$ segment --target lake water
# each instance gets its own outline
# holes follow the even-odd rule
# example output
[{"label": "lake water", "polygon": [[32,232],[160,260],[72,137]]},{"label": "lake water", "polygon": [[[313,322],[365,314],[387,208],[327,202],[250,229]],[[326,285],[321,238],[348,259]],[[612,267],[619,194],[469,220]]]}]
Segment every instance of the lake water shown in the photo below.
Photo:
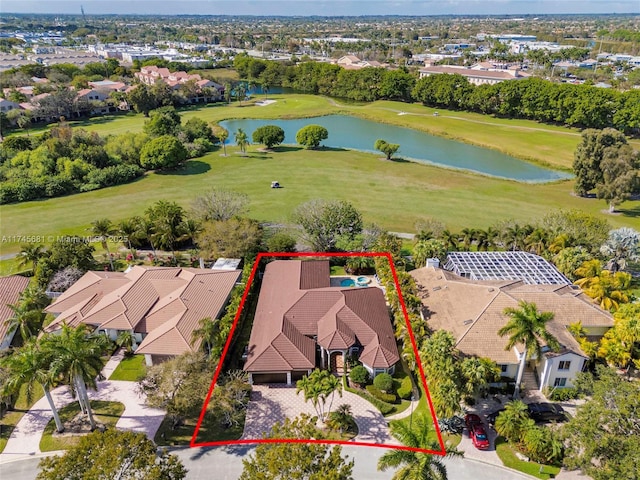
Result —
[{"label": "lake water", "polygon": [[546,182],[568,178],[569,174],[541,167],[495,151],[458,142],[431,135],[416,130],[379,123],[355,117],[339,115],[326,116],[300,119],[240,119],[224,121],[220,124],[230,132],[227,143],[234,144],[233,135],[240,127],[246,132],[250,140],[255,129],[264,125],[279,125],[285,132],[285,144],[296,144],[295,135],[300,128],[312,124],[322,125],[329,131],[328,139],[322,142],[324,146],[380,153],[373,148],[375,141],[381,138],[390,143],[400,144],[400,148],[395,157],[403,158],[444,167],[466,170],[492,176],[526,182]]}]

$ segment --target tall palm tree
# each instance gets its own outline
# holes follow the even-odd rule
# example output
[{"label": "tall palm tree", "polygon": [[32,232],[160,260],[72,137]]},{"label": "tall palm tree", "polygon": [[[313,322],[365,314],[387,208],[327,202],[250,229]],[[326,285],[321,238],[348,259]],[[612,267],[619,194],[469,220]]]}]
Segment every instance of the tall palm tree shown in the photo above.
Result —
[{"label": "tall palm tree", "polygon": [[525,246],[527,250],[537,255],[542,256],[547,250],[547,246],[549,242],[549,237],[547,231],[541,228],[537,228],[525,238]]},{"label": "tall palm tree", "polygon": [[554,319],[554,314],[551,312],[539,312],[535,303],[520,300],[518,308],[506,307],[503,313],[511,319],[497,332],[501,336],[510,336],[504,350],[511,350],[518,344],[524,344],[524,350],[520,356],[520,364],[517,376],[514,394],[514,398],[518,397],[520,389],[520,385],[524,371],[527,357],[535,354],[539,360],[542,355],[542,346],[540,339],[544,341],[548,347],[555,351],[559,350],[560,346],[559,342],[552,334],[547,331],[547,324]]},{"label": "tall palm tree", "polygon": [[[311,400],[320,421],[324,422],[331,411],[331,408],[336,390],[341,397],[342,395],[342,382],[328,370],[315,369],[311,374],[305,376],[296,382],[296,394],[298,394],[301,390],[304,394],[305,401]],[[331,396],[329,407],[325,409],[327,400]]]},{"label": "tall palm tree", "polygon": [[235,137],[235,141],[237,145],[240,149],[242,153],[246,153],[246,148],[249,143],[247,135],[240,127],[235,134],[234,137]]},{"label": "tall palm tree", "polygon": [[[440,457],[432,454],[407,450],[389,449],[380,458],[378,462],[378,470],[385,471],[390,468],[399,468],[391,479],[395,480],[448,480],[446,467]],[[416,415],[410,425],[403,422],[391,422],[390,433],[405,446],[419,449],[439,451],[441,446],[429,439],[430,427],[431,423],[425,415]],[[447,451],[446,456],[460,456],[458,451]]]},{"label": "tall palm tree", "polygon": [[464,250],[468,251],[473,243],[475,239],[477,233],[476,229],[470,228],[464,228],[461,232],[462,245]]},{"label": "tall palm tree", "polygon": [[217,137],[218,135],[219,140],[223,147],[223,153],[226,158],[226,141],[228,138],[229,134],[227,130],[225,129],[221,129],[218,133]]},{"label": "tall palm tree", "polygon": [[246,84],[243,82],[239,82],[235,89],[236,93],[236,95],[241,105],[243,100],[246,96],[247,88]]},{"label": "tall palm tree", "polygon": [[137,230],[136,235],[141,239],[149,243],[153,253],[154,257],[158,257],[157,256],[154,239],[155,233],[155,227],[154,222],[148,219],[144,218],[137,217],[138,221],[136,222]]},{"label": "tall palm tree", "polygon": [[26,267],[31,265],[34,272],[40,259],[44,254],[45,247],[40,244],[31,243],[33,244],[26,244],[21,246],[21,250],[18,255],[20,267]]},{"label": "tall palm tree", "polygon": [[459,237],[458,235],[447,230],[443,230],[440,236],[440,238],[445,244],[446,249],[449,251],[458,251],[458,243]]},{"label": "tall palm tree", "polygon": [[495,421],[495,428],[498,433],[510,441],[519,442],[528,428],[534,423],[528,413],[527,405],[521,401],[517,400],[506,404],[504,411],[499,414]]},{"label": "tall palm tree", "polygon": [[5,321],[9,333],[10,332],[20,331],[19,332],[23,341],[26,341],[38,332],[40,329],[44,315],[41,309],[34,309],[26,302],[19,301],[14,304],[8,304],[7,306],[12,312],[12,316]]},{"label": "tall palm tree", "polygon": [[2,396],[17,394],[23,385],[26,385],[26,392],[27,402],[30,403],[33,396],[35,384],[41,385],[53,415],[57,432],[63,432],[64,428],[51,395],[51,389],[55,383],[54,378],[49,369],[50,360],[40,347],[35,339],[31,339],[22,346],[0,360],[0,367],[9,371],[9,376],[2,386]]},{"label": "tall palm tree", "polygon": [[114,231],[112,223],[108,218],[104,218],[93,221],[92,223],[91,232],[100,239],[103,248],[106,250],[109,261],[111,267],[111,271],[115,271],[113,261],[108,246],[108,237],[113,235]]},{"label": "tall palm tree", "polygon": [[122,236],[126,245],[131,252],[132,249],[132,244],[131,240],[136,234],[138,230],[138,226],[134,218],[128,218],[123,220],[118,224],[117,229],[118,234]]},{"label": "tall palm tree", "polygon": [[82,410],[87,414],[92,429],[96,428],[95,422],[86,387],[97,389],[97,384],[96,380],[103,366],[102,354],[107,347],[109,340],[105,335],[92,333],[86,325],[82,324],[75,328],[64,323],[59,332],[45,336],[42,342],[43,349],[52,358],[50,368],[52,373],[69,385],[72,393],[76,394]]},{"label": "tall palm tree", "polygon": [[210,357],[212,349],[216,342],[220,333],[220,324],[219,320],[212,320],[210,316],[202,319],[198,322],[199,327],[192,332],[191,346],[193,346],[199,339],[205,344],[208,354]]}]

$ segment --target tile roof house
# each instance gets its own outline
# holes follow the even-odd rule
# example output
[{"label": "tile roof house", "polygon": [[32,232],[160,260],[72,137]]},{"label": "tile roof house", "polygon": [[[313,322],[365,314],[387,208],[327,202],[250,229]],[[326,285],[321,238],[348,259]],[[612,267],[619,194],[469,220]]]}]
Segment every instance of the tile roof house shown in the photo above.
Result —
[{"label": "tile roof house", "polygon": [[9,347],[14,337],[15,331],[9,332],[8,327],[5,322],[13,316],[13,312],[9,306],[16,303],[19,299],[20,295],[27,287],[29,283],[29,278],[17,275],[0,277],[0,351]]},{"label": "tile roof house", "polygon": [[433,65],[426,63],[424,68],[419,70],[419,78],[425,77],[438,74],[459,74],[466,78],[470,83],[475,85],[490,84],[495,84],[504,81],[516,80],[530,78],[529,74],[516,68],[500,69],[477,69],[469,67],[459,66],[451,66]]},{"label": "tile roof house", "polygon": [[[219,100],[224,93],[224,86],[210,80],[204,79],[198,74],[189,74],[183,71],[170,72],[168,68],[161,68],[153,65],[142,67],[140,72],[134,74],[139,81],[148,85],[152,85],[159,81],[163,81],[174,90],[191,81],[195,82],[198,91],[198,95],[190,100],[191,103],[205,102],[212,100]],[[210,97],[205,98],[202,88],[208,88]]]},{"label": "tile roof house", "polygon": [[223,314],[232,290],[241,275],[241,270],[221,270],[184,268],[174,267],[168,268],[135,266],[128,273],[89,271],[45,310],[58,316],[45,330],[50,332],[57,330],[63,322],[73,326],[84,323],[104,332],[114,340],[121,331],[132,331],[138,343],[135,353],[145,355],[149,365],[166,357],[197,350],[200,345],[199,341],[192,344],[192,334],[201,319],[209,317],[214,320]]},{"label": "tile roof house", "polygon": [[570,324],[580,321],[590,339],[600,338],[614,324],[611,314],[601,309],[582,293],[566,284],[529,284],[522,280],[510,279],[475,280],[459,276],[448,270],[428,266],[410,272],[419,289],[423,307],[422,317],[433,330],[443,329],[452,333],[456,340],[456,348],[466,355],[490,358],[500,366],[504,377],[517,378],[520,357],[525,345],[519,344],[512,350],[504,350],[509,337],[499,337],[498,332],[510,319],[503,313],[506,307],[517,308],[520,300],[535,303],[539,311],[555,313],[553,320],[547,324],[547,330],[561,343],[561,351],[554,352],[543,346],[543,357],[530,359],[524,372],[524,381],[527,387],[541,390],[545,387],[570,387],[576,374],[582,370],[588,358],[567,328]]},{"label": "tile roof house", "polygon": [[250,373],[250,382],[292,383],[316,368],[318,358],[321,367],[335,370],[340,360],[345,361],[347,354],[359,353],[359,359],[372,375],[384,372],[392,373],[399,357],[393,330],[383,292],[377,287],[354,288],[330,287],[330,270],[328,261],[276,260],[266,265],[249,342],[244,370]]}]

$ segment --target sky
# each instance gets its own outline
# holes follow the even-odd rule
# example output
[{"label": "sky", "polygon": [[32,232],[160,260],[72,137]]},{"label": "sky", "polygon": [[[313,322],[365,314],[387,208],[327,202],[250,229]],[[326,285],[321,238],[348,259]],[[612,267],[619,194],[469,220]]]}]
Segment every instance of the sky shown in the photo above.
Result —
[{"label": "sky", "polygon": [[615,13],[640,13],[640,0],[419,0],[254,0],[250,1],[208,0],[57,0],[0,0],[0,13],[28,13],[79,14],[82,5],[86,14],[167,14],[237,15],[330,16],[388,15],[435,15],[452,14],[456,15],[545,14],[575,13],[580,14]]}]

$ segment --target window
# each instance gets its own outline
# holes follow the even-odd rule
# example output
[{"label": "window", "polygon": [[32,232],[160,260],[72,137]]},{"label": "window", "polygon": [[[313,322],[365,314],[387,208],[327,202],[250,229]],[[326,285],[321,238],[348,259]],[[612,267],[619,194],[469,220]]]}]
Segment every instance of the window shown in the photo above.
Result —
[{"label": "window", "polygon": [[565,387],[566,385],[567,378],[565,377],[559,377],[554,379],[554,387]]},{"label": "window", "polygon": [[500,367],[501,369],[501,373],[506,373],[508,370],[508,365],[506,364],[501,364]]},{"label": "window", "polygon": [[568,370],[570,369],[571,361],[560,361],[559,363],[558,370]]}]

